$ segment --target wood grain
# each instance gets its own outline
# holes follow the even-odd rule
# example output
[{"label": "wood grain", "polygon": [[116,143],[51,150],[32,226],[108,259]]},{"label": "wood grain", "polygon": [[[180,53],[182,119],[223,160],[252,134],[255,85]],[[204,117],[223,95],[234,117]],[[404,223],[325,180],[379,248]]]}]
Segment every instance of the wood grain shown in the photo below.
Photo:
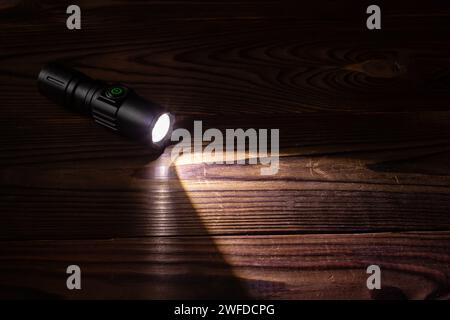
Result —
[{"label": "wood grain", "polygon": [[[83,30],[69,31],[65,27],[67,1],[6,1],[0,4],[0,296],[22,298],[299,298],[426,299],[449,298],[450,162],[450,41],[450,4],[446,0],[381,2],[383,30],[378,33],[365,30],[365,10],[370,1],[199,1],[81,1]],[[161,155],[96,126],[92,122],[48,101],[37,92],[36,79],[39,69],[50,60],[59,60],[96,78],[124,82],[149,99],[167,106],[177,117],[177,127],[190,128],[194,120],[202,120],[204,128],[280,128],[280,170],[275,176],[260,176],[261,165],[215,165],[204,163],[170,163],[170,148]],[[76,294],[65,289],[65,266],[81,263],[86,278],[83,290]],[[365,288],[366,268],[370,263],[383,266],[383,291],[371,293]]]},{"label": "wood grain", "polygon": [[[268,2],[262,5],[221,2],[211,4],[186,2],[184,6],[176,3],[169,5],[121,2],[109,7],[106,3],[86,1],[86,23],[80,32],[69,31],[64,26],[66,17],[64,5],[43,2],[30,8],[15,7],[2,26],[2,42],[6,44],[0,57],[3,98],[4,103],[19,103],[28,111],[18,108],[5,110],[4,121],[9,115],[36,119],[36,114],[29,114],[30,104],[45,119],[50,106],[33,91],[36,75],[45,62],[58,59],[80,68],[95,77],[126,82],[145,95],[169,106],[179,114],[256,114],[297,113],[319,111],[345,111],[372,112],[379,111],[448,110],[450,46],[447,40],[450,6],[440,1],[432,1],[418,8],[405,1],[385,8],[383,33],[369,32],[364,28],[365,4],[359,1],[344,4],[328,1],[324,4],[306,5],[278,2]],[[18,95],[16,90],[30,89],[30,94]],[[198,13],[199,6],[203,6],[203,15]],[[48,20],[44,24],[41,18],[44,14]]]},{"label": "wood grain", "polygon": [[[160,159],[151,161],[144,157],[125,162],[121,159],[97,160],[52,164],[24,165],[2,170],[3,183],[1,207],[4,219],[1,237],[5,239],[24,238],[92,238],[192,234],[293,233],[336,232],[398,230],[443,230],[450,226],[448,214],[450,203],[447,172],[426,175],[417,170],[434,162],[434,151],[418,160],[424,161],[414,164],[410,158],[394,161],[387,152],[388,162],[373,157],[380,152],[367,152],[361,157],[333,155],[281,157],[280,170],[276,176],[259,176],[260,166],[234,166],[201,164],[168,166],[170,149]],[[438,153],[438,160],[445,159],[442,153]],[[411,174],[408,165],[417,169]],[[402,158],[407,153],[401,151]]]},{"label": "wood grain", "polygon": [[[375,234],[290,236],[214,237],[212,242],[204,237],[172,238],[116,239],[92,241],[37,241],[1,242],[0,271],[0,281],[5,287],[0,287],[0,294],[8,296],[15,292],[35,298],[50,297],[74,299],[81,298],[169,298],[180,299],[230,297],[240,297],[290,299],[326,299],[332,298],[349,299],[353,298],[398,299],[444,299],[449,297],[449,266],[450,234],[446,232],[428,233],[385,233]],[[70,264],[79,264],[83,271],[83,289],[79,291],[70,291],[65,288],[65,267]],[[366,267],[372,264],[380,265],[383,271],[382,290],[372,294],[366,287]]]}]

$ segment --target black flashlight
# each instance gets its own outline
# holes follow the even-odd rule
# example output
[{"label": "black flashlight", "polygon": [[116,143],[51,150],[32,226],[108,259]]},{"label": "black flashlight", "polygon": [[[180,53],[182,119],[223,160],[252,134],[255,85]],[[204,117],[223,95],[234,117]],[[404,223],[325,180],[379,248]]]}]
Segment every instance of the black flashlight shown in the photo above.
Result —
[{"label": "black flashlight", "polygon": [[38,85],[39,91],[50,99],[59,104],[84,114],[92,116],[97,123],[133,139],[138,140],[158,149],[164,148],[167,144],[173,127],[174,117],[161,106],[145,99],[136,94],[131,88],[119,83],[109,83],[92,79],[80,72],[54,63],[49,63],[41,70],[38,77]]}]

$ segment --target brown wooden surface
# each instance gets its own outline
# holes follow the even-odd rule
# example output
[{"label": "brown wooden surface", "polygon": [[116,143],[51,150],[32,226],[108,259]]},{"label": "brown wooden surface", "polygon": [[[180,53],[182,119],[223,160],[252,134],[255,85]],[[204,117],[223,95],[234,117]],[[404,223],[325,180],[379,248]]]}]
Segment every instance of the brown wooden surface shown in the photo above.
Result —
[{"label": "brown wooden surface", "polygon": [[[82,1],[82,30],[70,31],[65,28],[67,3],[50,1],[3,1],[0,10],[0,297],[106,298],[357,298],[368,299],[405,298],[449,298],[450,224],[450,5],[444,1],[399,1],[383,4],[383,30],[371,32],[365,28],[366,1],[303,1],[163,1]],[[281,157],[279,174],[272,176],[259,176],[260,166],[191,164],[169,166],[170,148],[159,158],[146,148],[118,136],[48,101],[37,92],[35,79],[40,68],[50,60],[61,60],[97,78],[127,83],[144,96],[169,107],[177,116],[179,127],[189,126],[193,120],[204,120],[204,128],[280,128]],[[65,289],[65,267],[77,263],[83,270],[83,290],[76,292]],[[365,269],[372,263],[382,267],[383,291],[367,291]]]}]

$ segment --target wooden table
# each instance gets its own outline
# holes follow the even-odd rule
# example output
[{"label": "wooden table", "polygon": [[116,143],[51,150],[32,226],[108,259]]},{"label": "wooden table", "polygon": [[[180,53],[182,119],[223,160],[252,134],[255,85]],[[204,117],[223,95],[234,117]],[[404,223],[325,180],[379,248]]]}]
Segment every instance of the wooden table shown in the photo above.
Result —
[{"label": "wooden table", "polygon": [[[365,26],[368,1],[204,1],[115,1],[78,1],[82,10],[82,30],[66,29],[66,3],[51,1],[6,1],[0,4],[0,296],[36,298],[224,298],[325,299],[449,298],[450,254],[450,4],[446,1],[399,1],[382,3],[382,30],[368,31]],[[151,150],[120,137],[45,99],[36,90],[36,77],[42,65],[56,59],[97,78],[124,82],[146,97],[169,107],[177,116],[179,128],[201,119],[205,127],[232,128],[280,128],[280,172],[273,176],[260,176],[258,165],[213,165],[202,163],[170,165],[170,148],[159,159]],[[82,291],[66,289],[67,265],[79,265],[82,271]],[[379,264],[382,274],[382,290],[368,291],[366,267]]]}]

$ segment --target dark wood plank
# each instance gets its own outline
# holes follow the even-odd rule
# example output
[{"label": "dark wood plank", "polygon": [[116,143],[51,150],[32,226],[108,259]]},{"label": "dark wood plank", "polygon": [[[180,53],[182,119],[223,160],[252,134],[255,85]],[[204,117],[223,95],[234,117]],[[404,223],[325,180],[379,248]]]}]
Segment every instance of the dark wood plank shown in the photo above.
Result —
[{"label": "dark wood plank", "polygon": [[[449,298],[450,236],[449,232],[426,233],[286,236],[220,237],[211,238],[203,237],[179,238],[118,239],[95,241],[38,241],[0,242],[0,294],[10,297],[14,293],[21,297],[98,298],[197,298],[231,297],[302,299],[343,299],[354,298],[369,299],[408,298],[412,299],[435,298]],[[78,264],[82,270],[82,291],[70,291],[66,289],[66,267],[71,264]],[[366,288],[366,268],[372,264],[379,265],[382,271],[382,290],[374,293]]]},{"label": "dark wood plank", "polygon": [[[1,239],[99,238],[167,235],[297,233],[402,230],[441,230],[449,228],[450,194],[450,162],[448,113],[411,114],[383,115],[312,115],[274,120],[271,124],[268,119],[248,120],[258,127],[281,127],[282,145],[279,172],[273,176],[260,176],[261,165],[218,165],[180,161],[170,163],[171,148],[158,159],[147,150],[94,126],[87,119],[83,125],[86,130],[79,131],[57,124],[48,126],[48,131],[36,136],[31,128],[24,128],[25,135],[4,142],[0,160],[2,230]],[[205,123],[210,126],[220,125],[217,120]],[[235,124],[245,124],[243,118]]]},{"label": "dark wood plank", "polygon": [[383,17],[384,29],[382,33],[368,32],[365,27],[365,3],[358,1],[344,4],[336,2],[309,4],[270,2],[257,5],[253,2],[236,3],[231,5],[227,2],[206,3],[176,2],[170,4],[136,2],[131,4],[127,1],[110,6],[105,3],[87,1],[82,4],[85,19],[84,30],[72,32],[64,27],[66,17],[64,4],[43,2],[3,9],[6,18],[1,25],[2,49],[0,56],[0,80],[2,84],[2,104],[16,106],[3,111],[3,120],[18,119],[44,119],[49,112],[58,117],[57,109],[35,93],[35,79],[41,66],[50,60],[60,59],[80,68],[93,76],[128,83],[150,98],[167,105],[179,114],[217,115],[293,113],[331,111],[385,112],[423,110],[448,110],[450,57],[450,45],[448,41],[450,5],[435,0],[421,5],[412,5],[408,2],[386,5]]}]

